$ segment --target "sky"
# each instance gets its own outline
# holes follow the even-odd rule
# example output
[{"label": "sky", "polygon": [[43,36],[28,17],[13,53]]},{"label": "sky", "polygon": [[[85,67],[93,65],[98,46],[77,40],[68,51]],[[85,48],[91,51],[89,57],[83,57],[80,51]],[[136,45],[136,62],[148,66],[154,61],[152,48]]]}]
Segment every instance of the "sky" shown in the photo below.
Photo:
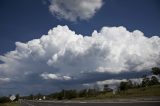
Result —
[{"label": "sky", "polygon": [[138,78],[144,74],[148,73],[151,68],[156,66],[160,66],[160,0],[64,0],[0,0],[0,77],[0,95],[7,95],[17,93],[24,95],[41,92],[42,93],[48,93],[57,91],[65,88],[68,89],[76,89],[85,87],[91,84],[97,84],[101,85],[105,83],[116,83],[122,80]]}]

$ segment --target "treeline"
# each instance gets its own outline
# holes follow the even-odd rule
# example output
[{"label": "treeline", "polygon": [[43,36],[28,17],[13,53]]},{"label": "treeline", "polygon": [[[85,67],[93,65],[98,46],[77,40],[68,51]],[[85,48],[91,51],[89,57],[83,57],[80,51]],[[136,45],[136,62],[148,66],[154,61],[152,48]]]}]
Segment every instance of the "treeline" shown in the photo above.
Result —
[{"label": "treeline", "polygon": [[156,85],[160,84],[160,83],[157,77],[155,76],[153,75],[155,75],[159,76],[160,74],[160,68],[156,67],[154,67],[153,69],[152,67],[152,72],[151,70],[152,74],[151,78],[150,78],[145,75],[143,77],[142,82],[138,84],[139,83],[134,83],[130,80],[126,81],[122,81],[119,86],[118,90],[123,91],[124,91],[128,89],[135,88],[145,87],[149,86]]},{"label": "treeline", "polygon": [[[44,99],[50,100],[54,99],[57,100],[69,99],[80,98],[87,98],[96,97],[96,96],[105,94],[107,92],[113,92],[114,95],[115,92],[110,88],[106,83],[103,88],[103,91],[99,91],[101,90],[95,88],[91,89],[83,89],[79,91],[75,90],[63,90],[59,92],[54,93],[47,95],[43,96],[45,95],[40,94],[40,93],[36,95],[31,94],[31,95],[24,98],[24,99],[37,100],[41,100],[45,98],[44,97],[46,98]],[[142,82],[138,83],[134,83],[130,80],[126,81],[122,81],[119,85],[117,89],[116,93],[118,93],[122,91],[124,91],[128,89],[131,89],[145,87],[155,85],[156,85],[160,84],[160,83],[155,75],[159,76],[160,74],[160,69],[158,67],[154,67],[153,69],[152,67],[152,74],[151,78],[147,77],[146,75],[142,77]]]},{"label": "treeline", "polygon": [[[121,91],[124,92],[129,89],[139,88],[144,87],[153,86],[151,85],[156,85],[160,84],[160,83],[156,76],[160,76],[160,68],[156,67],[153,67],[151,73],[152,71],[152,75],[150,77],[146,76],[144,76],[142,77],[142,81],[138,83],[134,83],[130,80],[120,82],[119,86],[117,88],[116,94],[106,83],[103,87],[103,89],[102,91],[96,88],[88,89],[84,89],[77,91],[79,90],[62,90],[59,92],[53,93],[48,95],[44,95],[40,93],[39,93],[35,95],[31,94],[32,95],[20,97],[21,99],[36,100],[63,100],[67,99],[82,98],[89,98],[96,97],[100,95],[102,95],[108,92],[113,92],[113,95],[115,95],[121,92]],[[9,95],[9,97],[1,97],[0,99],[0,103],[10,102]],[[19,95],[17,93],[15,101],[17,101],[19,99]]]},{"label": "treeline", "polygon": [[84,89],[79,91],[75,90],[63,90],[59,92],[54,93],[47,95],[43,95],[39,93],[39,94],[34,95],[32,94],[28,96],[22,97],[22,99],[37,100],[44,100],[42,99],[49,100],[55,99],[58,100],[69,99],[78,98],[87,97],[91,97],[96,96],[100,93],[99,90],[93,89]]},{"label": "treeline", "polygon": [[73,90],[62,90],[61,92],[55,93],[48,95],[49,98],[61,100],[64,99],[71,99],[76,98],[89,97],[93,97],[98,95],[99,93],[100,92],[96,89],[84,89],[79,91]]},{"label": "treeline", "polygon": [[124,91],[128,89],[136,88],[145,87],[149,86],[156,85],[160,84],[157,78],[158,77],[153,76],[150,78],[149,78],[145,76],[140,84],[136,83],[134,83],[130,80],[126,81],[122,81],[119,86],[119,89],[117,90]]},{"label": "treeline", "polygon": [[[0,103],[5,103],[12,102],[10,99],[10,97],[11,95],[7,96],[0,97]],[[16,93],[15,100],[12,101],[18,101],[20,97],[18,93],[17,95]]]}]

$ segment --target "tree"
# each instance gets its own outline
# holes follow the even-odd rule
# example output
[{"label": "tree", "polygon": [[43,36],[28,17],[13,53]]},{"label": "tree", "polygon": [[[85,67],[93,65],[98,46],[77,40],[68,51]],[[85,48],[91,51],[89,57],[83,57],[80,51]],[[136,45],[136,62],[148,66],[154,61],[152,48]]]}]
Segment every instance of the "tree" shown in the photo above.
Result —
[{"label": "tree", "polygon": [[56,99],[60,100],[64,99],[66,94],[65,95],[66,91],[64,90],[63,90],[60,92],[55,94],[56,98]]},{"label": "tree", "polygon": [[108,85],[109,84],[105,84],[103,90],[103,91],[110,92],[112,91],[111,87],[110,89]]},{"label": "tree", "polygon": [[132,88],[133,88],[133,84],[131,80],[128,80],[127,83],[127,89]]},{"label": "tree", "polygon": [[68,99],[76,98],[77,97],[77,93],[76,90],[65,90],[65,98]]},{"label": "tree", "polygon": [[119,89],[122,91],[124,91],[128,89],[127,82],[122,81],[120,84]]},{"label": "tree", "polygon": [[83,97],[87,96],[87,89],[82,89],[84,90],[79,91],[79,97]]},{"label": "tree", "polygon": [[13,101],[18,101],[19,99],[19,94],[16,94],[16,99]]},{"label": "tree", "polygon": [[28,97],[29,100],[33,100],[34,99],[34,95],[32,94],[31,93]]},{"label": "tree", "polygon": [[148,77],[144,77],[142,81],[142,87],[146,87],[150,85],[150,81]]},{"label": "tree", "polygon": [[150,81],[150,85],[155,85],[159,84],[159,82],[157,78],[158,77],[152,76]]},{"label": "tree", "polygon": [[0,103],[5,103],[10,102],[10,99],[7,97],[0,97]]},{"label": "tree", "polygon": [[131,80],[126,81],[125,82],[123,81],[121,82],[119,88],[120,90],[124,91],[130,88],[133,88],[133,84]]},{"label": "tree", "polygon": [[155,75],[160,75],[160,68],[156,67],[155,67],[153,68],[152,69],[152,73]]},{"label": "tree", "polygon": [[36,95],[37,99],[42,99],[42,97],[43,97],[41,93],[39,93]]}]

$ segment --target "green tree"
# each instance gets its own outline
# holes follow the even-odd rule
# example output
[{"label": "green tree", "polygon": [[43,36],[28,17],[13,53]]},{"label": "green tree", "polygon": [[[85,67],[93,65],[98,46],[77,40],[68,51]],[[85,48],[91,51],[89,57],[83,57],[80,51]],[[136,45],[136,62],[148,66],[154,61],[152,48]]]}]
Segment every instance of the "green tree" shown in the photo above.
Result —
[{"label": "green tree", "polygon": [[87,95],[87,89],[82,89],[84,90],[79,91],[78,95],[80,96],[78,97],[86,97]]},{"label": "green tree", "polygon": [[131,80],[126,81],[125,82],[123,81],[121,82],[119,88],[120,90],[124,91],[130,88],[133,88],[133,84]]},{"label": "green tree", "polygon": [[127,83],[127,89],[132,88],[133,88],[133,84],[131,80],[128,80]]},{"label": "green tree", "polygon": [[87,94],[87,96],[91,96],[90,97],[98,95],[97,94],[97,93],[96,89],[88,89]]},{"label": "green tree", "polygon": [[76,90],[66,90],[65,93],[65,98],[68,99],[76,98],[77,97],[77,93]]},{"label": "green tree", "polygon": [[158,77],[152,76],[150,81],[150,85],[155,85],[159,84],[159,82],[157,78]]},{"label": "green tree", "polygon": [[36,95],[37,99],[42,99],[42,97],[43,97],[41,93],[39,93]]},{"label": "green tree", "polygon": [[63,91],[56,93],[55,97],[56,95],[56,99],[60,100],[65,99],[66,95],[65,97],[66,94],[64,93],[66,93],[65,90],[61,90]]},{"label": "green tree", "polygon": [[150,79],[148,77],[144,77],[142,81],[142,87],[146,87],[150,85]]},{"label": "green tree", "polygon": [[28,97],[29,100],[33,100],[34,99],[34,95],[32,94],[31,93]]},{"label": "green tree", "polygon": [[120,84],[119,89],[122,91],[124,91],[128,89],[128,87],[127,82],[122,81]]},{"label": "green tree", "polygon": [[5,97],[0,97],[0,103],[5,103],[10,102],[10,101],[9,97],[7,97],[3,96]]},{"label": "green tree", "polygon": [[105,84],[103,88],[103,91],[110,92],[112,91],[111,87],[110,89],[108,85],[109,84]]},{"label": "green tree", "polygon": [[13,101],[18,101],[20,96],[18,95],[20,94],[16,94],[16,99]]},{"label": "green tree", "polygon": [[156,67],[155,67],[153,68],[152,69],[152,73],[155,75],[160,75],[160,68]]}]

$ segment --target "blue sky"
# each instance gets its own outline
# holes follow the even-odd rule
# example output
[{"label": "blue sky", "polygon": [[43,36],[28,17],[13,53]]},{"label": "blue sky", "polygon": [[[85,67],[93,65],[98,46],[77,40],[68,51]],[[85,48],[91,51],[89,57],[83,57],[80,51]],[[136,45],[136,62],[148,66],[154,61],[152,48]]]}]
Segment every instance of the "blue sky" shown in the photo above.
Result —
[{"label": "blue sky", "polygon": [[160,36],[160,1],[158,0],[108,0],[104,0],[104,6],[97,12],[95,16],[90,19],[91,20],[83,21],[83,20],[75,22],[71,22],[66,20],[59,20],[48,11],[48,2],[46,2],[47,4],[42,3],[46,0],[26,0],[13,0],[15,1],[9,0],[1,0],[0,3],[0,18],[1,16],[0,25],[0,49],[1,47],[0,53],[1,55],[7,52],[7,51],[14,50],[15,46],[14,44],[16,41],[20,41],[25,42],[35,38],[38,38],[44,34],[45,34],[49,31],[48,30],[58,25],[68,25],[70,29],[74,30],[76,33],[88,36],[90,36],[93,30],[99,30],[104,26],[125,26],[128,30],[132,31],[137,29],[140,30],[145,33],[146,36],[151,36],[155,35]]},{"label": "blue sky", "polygon": [[87,87],[97,84],[100,86],[105,83],[113,82],[112,86],[118,82],[131,78],[139,81],[138,78],[145,74],[148,74],[151,68],[156,66],[160,66],[160,0],[13,0],[0,0],[0,95],[5,95],[18,93],[25,95],[32,93],[39,93],[37,92],[48,93],[64,89],[79,89]]}]

